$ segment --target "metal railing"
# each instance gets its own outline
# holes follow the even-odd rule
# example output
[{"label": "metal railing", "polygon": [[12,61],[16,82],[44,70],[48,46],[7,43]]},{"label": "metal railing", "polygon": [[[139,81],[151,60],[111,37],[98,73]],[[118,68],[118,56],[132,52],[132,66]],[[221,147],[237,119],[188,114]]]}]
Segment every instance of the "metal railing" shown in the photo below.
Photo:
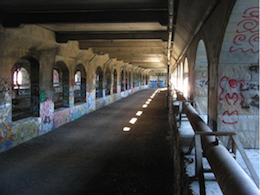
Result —
[{"label": "metal railing", "polygon": [[[189,102],[183,103],[184,112],[187,116],[195,132],[195,151],[197,156],[198,162],[196,162],[196,174],[199,178],[200,188],[200,194],[205,194],[204,177],[203,168],[201,159],[202,157],[202,152],[199,150],[202,148],[205,155],[217,180],[222,191],[226,195],[259,195],[260,191],[255,184],[247,174],[240,166],[237,162],[225,147],[219,142],[217,138],[217,134],[221,134],[221,132],[213,132],[204,121],[200,118],[198,114]],[[181,95],[183,94],[177,92],[177,99],[185,102],[185,98]],[[237,137],[234,133],[230,132],[230,135],[234,137],[234,141],[239,145],[240,143]]]}]

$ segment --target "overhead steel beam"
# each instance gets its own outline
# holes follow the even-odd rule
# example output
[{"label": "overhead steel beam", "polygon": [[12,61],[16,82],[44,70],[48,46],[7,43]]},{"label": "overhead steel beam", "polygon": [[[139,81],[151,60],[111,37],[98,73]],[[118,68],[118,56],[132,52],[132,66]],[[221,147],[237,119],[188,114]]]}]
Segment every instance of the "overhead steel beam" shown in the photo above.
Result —
[{"label": "overhead steel beam", "polygon": [[40,24],[61,23],[109,23],[132,22],[158,22],[162,25],[167,26],[167,11],[142,10],[138,11],[139,10],[133,11],[129,10],[111,11],[107,11],[103,11],[89,12],[81,12],[77,11],[73,12],[34,12],[28,13],[8,12],[0,11],[0,23],[5,27],[18,27],[22,24]]},{"label": "overhead steel beam", "polygon": [[160,39],[164,41],[166,41],[168,37],[167,36],[167,31],[133,31],[129,32],[56,32],[56,41],[60,43],[64,43],[68,41],[69,40],[96,40],[100,39],[104,40],[123,39]]}]

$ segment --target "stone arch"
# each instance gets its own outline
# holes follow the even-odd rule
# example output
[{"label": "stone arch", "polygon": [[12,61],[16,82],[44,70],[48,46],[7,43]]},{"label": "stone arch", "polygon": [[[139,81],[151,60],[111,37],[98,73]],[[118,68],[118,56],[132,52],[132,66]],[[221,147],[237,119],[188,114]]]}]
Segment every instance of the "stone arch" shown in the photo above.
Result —
[{"label": "stone arch", "polygon": [[121,69],[120,80],[121,88],[121,92],[124,91],[124,69],[123,68]]},{"label": "stone arch", "polygon": [[183,93],[185,98],[189,98],[189,74],[188,61],[187,56],[184,61],[183,76]]},{"label": "stone arch", "polygon": [[102,98],[103,96],[103,72],[100,66],[98,66],[96,70],[96,75],[95,79],[96,83],[96,98]]},{"label": "stone arch", "polygon": [[[54,109],[57,109],[63,107],[69,107],[69,71],[66,65],[63,61],[60,61],[56,62],[53,68],[53,84],[54,92],[53,97],[54,105]],[[59,73],[58,74],[58,75],[55,74]]]},{"label": "stone arch", "polygon": [[105,74],[105,93],[106,95],[110,95],[111,93],[111,72],[109,67],[107,67]]},{"label": "stone arch", "polygon": [[87,74],[83,65],[82,64],[78,64],[75,69],[74,74],[74,103],[78,103],[81,102],[85,103],[86,101],[86,88]]},{"label": "stone arch", "polygon": [[259,148],[259,68],[259,1],[249,1],[237,0],[234,6],[227,25],[225,32],[219,59],[218,72],[218,83],[217,128],[218,130],[227,131],[234,131],[236,132],[245,148]]},{"label": "stone arch", "polygon": [[114,69],[113,74],[113,94],[116,94],[117,92],[117,71],[118,70]]},{"label": "stone arch", "polygon": [[194,100],[197,101],[201,109],[203,115],[206,116],[208,113],[208,64],[206,48],[204,41],[201,39],[198,43],[197,49],[196,56],[194,71],[195,80],[194,85]]},{"label": "stone arch", "polygon": [[[39,89],[39,62],[34,58],[30,56],[24,56],[18,60],[15,64],[12,69],[12,119],[13,121],[32,116],[39,117],[40,104]],[[17,80],[19,75],[19,81]]]}]

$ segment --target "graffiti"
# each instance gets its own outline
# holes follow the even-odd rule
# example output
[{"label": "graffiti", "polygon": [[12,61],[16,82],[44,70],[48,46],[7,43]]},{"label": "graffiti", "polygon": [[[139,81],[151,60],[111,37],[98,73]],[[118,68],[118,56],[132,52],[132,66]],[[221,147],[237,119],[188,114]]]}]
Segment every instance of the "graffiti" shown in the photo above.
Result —
[{"label": "graffiti", "polygon": [[53,119],[54,105],[52,101],[52,99],[51,97],[46,100],[46,101],[42,103],[41,112],[42,125],[42,129],[40,133],[40,135],[41,135],[53,129]]},{"label": "graffiti", "polygon": [[0,151],[4,151],[5,150],[13,147],[13,140],[14,140],[13,136],[13,132],[14,128],[13,129],[12,125],[3,124],[2,127],[2,128],[0,132]]},{"label": "graffiti", "polygon": [[250,98],[253,100],[250,102],[250,105],[258,108],[259,110],[259,95],[256,95]]},{"label": "graffiti", "polygon": [[9,91],[10,84],[10,80],[11,79],[7,78],[0,77],[0,93],[4,93]]},{"label": "graffiti", "polygon": [[[240,104],[245,101],[245,99],[241,92],[243,87],[244,87],[245,83],[245,81],[244,80],[240,80],[238,81],[234,79],[229,79],[229,78],[225,76],[221,78],[219,86],[221,88],[221,92],[219,96],[219,100],[221,101],[225,99],[229,106],[230,105],[233,103],[234,106],[239,100],[241,100]],[[224,87],[230,89],[227,91],[233,91],[233,93],[231,95],[229,92],[225,93],[225,91]],[[239,86],[239,90],[237,93],[237,89]]]},{"label": "graffiti", "polygon": [[250,51],[255,54],[259,52],[259,45],[258,47],[259,41],[259,15],[258,10],[259,12],[259,7],[251,7],[247,9],[246,9],[243,14],[243,19],[237,24],[237,28],[236,33],[238,34],[234,37],[233,42],[234,46],[231,46],[229,52],[233,52],[241,50],[244,54],[245,53]]},{"label": "graffiti", "polygon": [[38,117],[39,115],[39,107],[40,103],[39,94],[39,85],[37,84],[33,84],[31,88],[31,104],[32,116]]},{"label": "graffiti", "polygon": [[251,83],[246,83],[243,89],[241,89],[241,91],[245,91],[254,90],[259,91],[259,84]]},{"label": "graffiti", "polygon": [[251,65],[249,68],[250,71],[254,71],[256,73],[260,72],[259,71],[259,66],[257,65]]},{"label": "graffiti", "polygon": [[197,85],[202,88],[209,86],[208,85],[208,81],[206,80],[196,80]]},{"label": "graffiti", "polygon": [[40,101],[43,102],[44,102],[46,97],[45,92],[41,92],[40,97]]},{"label": "graffiti", "polygon": [[37,120],[35,121],[31,121],[21,124],[17,125],[15,129],[14,138],[14,143],[13,141],[14,146],[18,145],[19,144],[29,140],[33,138],[38,136],[40,131],[40,124]]},{"label": "graffiti", "polygon": [[86,115],[87,106],[86,104],[83,104],[79,105],[73,108],[72,111],[72,116],[71,120],[74,120],[84,115],[85,113]]},{"label": "graffiti", "polygon": [[53,111],[52,107],[53,107],[52,103],[52,99],[51,97],[47,99],[43,104],[42,111],[41,109],[42,113],[42,122],[45,123],[51,123],[51,122],[53,119]]},{"label": "graffiti", "polygon": [[6,108],[8,109],[1,109],[0,112],[0,126],[4,124],[8,124],[11,123],[11,108]]},{"label": "graffiti", "polygon": [[87,93],[88,103],[88,107],[89,111],[91,111],[95,110],[95,92],[92,91],[91,93]]},{"label": "graffiti", "polygon": [[[222,115],[222,117],[226,115],[228,116],[237,115],[238,116],[239,115],[237,110],[234,111],[230,113],[228,112],[230,111],[225,111]],[[230,122],[228,122],[224,120],[222,120],[223,123],[228,124],[234,124],[238,123],[238,121]]]},{"label": "graffiti", "polygon": [[58,112],[54,113],[54,128],[57,128],[62,125],[71,121],[71,118],[69,109],[66,110],[65,110]]},{"label": "graffiti", "polygon": [[11,79],[7,78],[0,77],[0,108],[6,108],[11,107],[10,88],[10,80]]},{"label": "graffiti", "polygon": [[[242,108],[247,108],[247,103],[246,105],[245,99],[242,93],[242,90],[245,85],[245,81],[244,80],[240,80],[238,81],[235,79],[229,79],[229,78],[225,76],[223,77],[222,77],[220,81],[219,86],[221,89],[220,95],[219,96],[219,100],[222,101],[226,102],[229,106],[233,105],[233,106],[237,104],[239,102]],[[226,110],[222,115],[222,117],[226,116],[226,118],[231,118],[232,115],[239,115],[238,111],[236,110],[230,113],[230,112]],[[238,121],[237,120],[228,122],[227,121],[223,119],[222,121],[224,124],[228,124],[230,125],[238,123]]]}]

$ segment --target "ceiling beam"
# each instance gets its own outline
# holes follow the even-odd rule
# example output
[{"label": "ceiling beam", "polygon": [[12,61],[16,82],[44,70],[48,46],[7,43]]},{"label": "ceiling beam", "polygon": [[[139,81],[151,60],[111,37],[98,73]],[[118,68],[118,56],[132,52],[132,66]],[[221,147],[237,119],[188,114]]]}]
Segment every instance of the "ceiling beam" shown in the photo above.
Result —
[{"label": "ceiling beam", "polygon": [[166,26],[168,21],[167,14],[167,10],[160,11],[148,10],[140,10],[130,11],[132,10],[106,11],[107,10],[91,12],[87,11],[86,12],[82,11],[68,12],[70,11],[62,12],[25,12],[27,13],[19,12],[5,12],[4,10],[0,12],[0,23],[5,27],[18,27],[22,24],[35,24],[66,23],[109,23],[132,22],[159,22],[161,25]]},{"label": "ceiling beam", "polygon": [[65,43],[69,40],[93,40],[97,39],[97,40],[101,39],[105,40],[124,39],[160,39],[164,41],[167,41],[168,37],[167,31],[137,31],[125,32],[127,31],[121,32],[92,32],[87,31],[83,32],[56,32],[56,41],[61,43]]}]

